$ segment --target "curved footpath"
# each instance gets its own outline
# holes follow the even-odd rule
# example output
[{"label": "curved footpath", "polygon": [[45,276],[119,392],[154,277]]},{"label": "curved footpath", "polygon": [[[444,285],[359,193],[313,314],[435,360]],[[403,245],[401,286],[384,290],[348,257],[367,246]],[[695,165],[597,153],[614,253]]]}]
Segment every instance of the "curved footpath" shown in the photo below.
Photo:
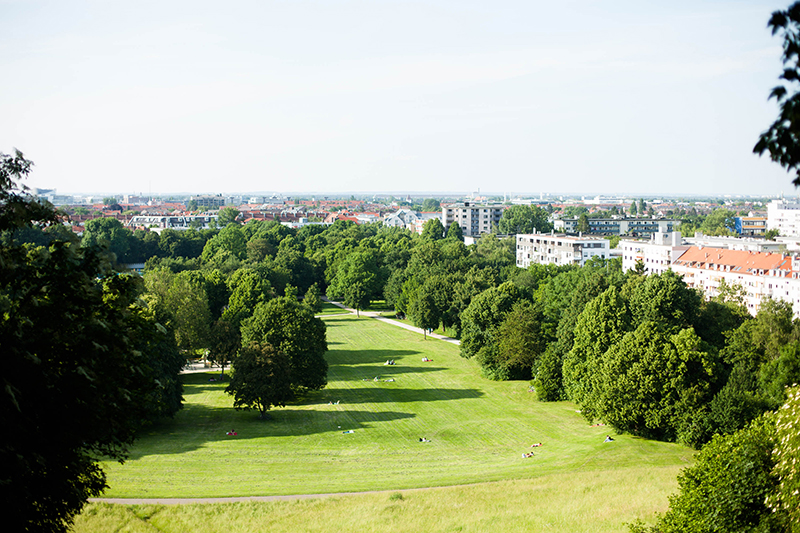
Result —
[{"label": "curved footpath", "polygon": [[[255,501],[253,502],[261,502],[332,497],[336,496],[349,496],[369,494],[392,493],[400,493],[418,490],[428,490],[446,487],[431,487],[429,488],[403,489],[379,491],[349,492],[315,494],[264,496],[240,497],[196,498],[156,498],[152,499],[140,498],[89,498],[89,502],[107,503],[128,505],[151,504],[161,504],[168,505],[202,503],[227,503]],[[375,319],[422,335],[426,334],[422,329],[399,321],[383,317],[377,312],[360,312],[360,315]],[[182,373],[208,372],[210,368],[205,368],[202,363],[196,363],[184,369]],[[451,337],[429,332],[426,336],[459,345],[460,341]],[[324,300],[353,314],[359,314],[355,309],[349,308],[339,303],[322,298]],[[338,314],[332,315],[318,315],[319,317],[334,316],[342,316]]]},{"label": "curved footpath", "polygon": [[[424,335],[425,333],[422,329],[402,322],[381,316],[379,312],[360,312],[360,315],[372,318],[419,334]],[[460,345],[460,341],[456,339],[435,333],[428,333],[427,336],[448,342],[456,345]],[[338,302],[336,302],[323,298],[324,301],[348,311],[352,314],[358,314],[355,309],[349,308]],[[319,317],[332,316],[339,316],[337,315],[318,315]]]}]

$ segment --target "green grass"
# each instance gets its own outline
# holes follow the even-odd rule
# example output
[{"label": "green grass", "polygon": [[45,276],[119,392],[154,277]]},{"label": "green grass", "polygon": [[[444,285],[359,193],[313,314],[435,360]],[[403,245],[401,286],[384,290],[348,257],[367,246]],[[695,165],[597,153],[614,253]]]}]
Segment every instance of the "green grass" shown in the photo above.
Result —
[{"label": "green grass", "polygon": [[[104,463],[110,487],[103,496],[113,498],[218,497],[337,493],[379,490],[387,493],[286,502],[219,504],[203,506],[88,507],[84,517],[96,530],[113,529],[98,524],[107,519],[119,525],[130,519],[130,531],[152,531],[150,523],[163,531],[247,531],[349,530],[354,523],[365,524],[361,531],[426,530],[479,531],[496,530],[529,531],[533,519],[555,531],[621,531],[621,522],[645,518],[666,507],[666,495],[674,489],[677,471],[690,463],[693,452],[682,446],[619,435],[614,443],[603,443],[608,427],[590,427],[570,403],[538,403],[525,382],[492,382],[481,378],[476,364],[459,356],[457,346],[431,339],[365,317],[343,316],[327,318],[329,347],[329,386],[310,395],[299,404],[271,411],[272,421],[259,421],[255,412],[231,409],[232,398],[222,392],[227,383],[208,382],[209,374],[185,375],[185,407],[173,421],[152,428],[138,440],[126,464]],[[403,493],[403,499],[390,499],[399,489],[468,485]],[[543,442],[533,458],[521,458],[533,442]],[[225,526],[233,515],[246,526],[235,530]],[[304,512],[318,515],[313,527],[303,521]],[[197,520],[209,522],[208,528],[197,529]],[[388,359],[395,359],[396,366],[382,365]],[[139,516],[153,512],[152,522]],[[233,429],[238,436],[224,435]],[[419,443],[420,436],[432,441]]]},{"label": "green grass", "polygon": [[328,302],[322,302],[322,309],[318,315],[344,314],[350,313],[348,311]]},{"label": "green grass", "polygon": [[637,467],[617,469],[613,473],[583,472],[543,475],[531,479],[506,481],[456,487],[285,501],[176,505],[143,505],[133,506],[90,504],[76,522],[75,533],[92,533],[97,531],[164,532],[248,533],[252,531],[291,532],[305,531],[318,532],[360,531],[381,532],[457,531],[483,533],[495,531],[512,532],[546,531],[565,532],[626,532],[625,524],[638,518],[652,521],[654,511],[665,511],[668,494],[674,490],[677,467],[665,467],[646,469]]},{"label": "green grass", "polygon": [[390,305],[384,300],[376,300],[369,303],[371,304],[363,310],[373,312],[383,312],[394,311],[394,308]]},{"label": "green grass", "polygon": [[[222,392],[227,383],[210,383],[206,374],[186,375],[185,407],[172,422],[151,429],[138,440],[126,464],[105,463],[110,480],[106,497],[206,497],[297,494],[417,488],[524,478],[554,473],[604,471],[615,468],[685,464],[692,451],[677,445],[621,436],[612,444],[603,444],[606,428],[588,426],[570,403],[538,403],[525,382],[490,382],[480,377],[474,362],[459,358],[457,346],[433,340],[369,319],[346,316],[327,318],[329,345],[329,386],[312,394],[301,404],[271,411],[274,420],[261,422],[253,411],[234,411],[231,398]],[[533,442],[544,442],[532,459],[520,458]],[[395,359],[396,366],[382,365],[388,359]],[[225,436],[232,428],[239,433],[236,437]],[[375,376],[396,381],[372,381]],[[430,443],[418,443],[420,437],[431,439]],[[423,364],[422,357],[434,360]]]}]

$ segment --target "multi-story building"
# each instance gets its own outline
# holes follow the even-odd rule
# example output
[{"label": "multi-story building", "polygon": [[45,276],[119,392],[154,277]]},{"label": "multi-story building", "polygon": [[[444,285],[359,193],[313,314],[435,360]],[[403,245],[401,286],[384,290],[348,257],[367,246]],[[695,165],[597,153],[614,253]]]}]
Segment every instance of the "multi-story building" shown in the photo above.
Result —
[{"label": "multi-story building", "polygon": [[669,269],[673,262],[691,246],[683,244],[680,232],[658,233],[652,235],[650,241],[636,240],[620,240],[619,247],[622,251],[622,271],[634,270],[640,261],[643,265],[646,273],[660,274]]},{"label": "multi-story building", "polygon": [[[608,218],[587,218],[591,235],[609,236],[628,235],[635,237],[649,237],[655,233],[670,233],[679,226],[680,221],[668,219],[646,218],[627,218],[623,216]],[[554,220],[554,227],[556,231],[577,235],[579,218],[563,218]]]},{"label": "multi-story building", "polygon": [[755,216],[749,216],[745,217],[734,217],[734,230],[737,234],[745,237],[760,236],[764,236],[767,228],[767,217]]},{"label": "multi-story building", "polygon": [[159,233],[165,229],[182,230],[186,230],[191,228],[204,229],[208,229],[212,220],[217,220],[217,215],[183,216],[155,215],[136,215],[131,218],[126,225],[131,229],[146,228]]},{"label": "multi-story building", "polygon": [[607,259],[609,255],[609,241],[605,239],[592,237],[577,237],[560,234],[536,234],[517,234],[516,239],[516,265],[521,268],[527,268],[532,264],[545,264],[568,265],[577,264],[582,266],[591,258],[597,256]]},{"label": "multi-story building", "polygon": [[746,251],[692,246],[672,263],[672,270],[681,275],[688,286],[702,290],[709,299],[719,294],[719,287],[723,279],[727,285],[735,285],[743,287],[745,291],[745,304],[752,315],[756,314],[764,298],[771,298],[788,302],[792,305],[795,317],[800,317],[800,259],[780,253]]},{"label": "multi-story building", "polygon": [[442,206],[442,212],[441,216],[443,226],[447,229],[454,222],[460,225],[464,236],[475,236],[485,233],[491,233],[494,224],[498,226],[504,210],[504,206],[492,205],[482,205],[469,202],[465,202],[462,204],[454,204],[446,206]]},{"label": "multi-story building", "polygon": [[189,201],[194,201],[199,208],[204,209],[218,209],[223,207],[227,204],[226,199],[222,194],[218,195],[205,195],[191,196]]},{"label": "multi-story building", "polygon": [[782,236],[800,236],[800,203],[796,202],[791,202],[784,199],[775,199],[767,205],[767,229],[777,229]]}]

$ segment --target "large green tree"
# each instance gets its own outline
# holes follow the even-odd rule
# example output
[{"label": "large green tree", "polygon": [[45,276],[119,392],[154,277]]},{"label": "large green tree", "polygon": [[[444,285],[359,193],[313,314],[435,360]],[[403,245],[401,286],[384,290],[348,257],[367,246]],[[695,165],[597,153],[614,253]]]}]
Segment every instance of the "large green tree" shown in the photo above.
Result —
[{"label": "large green tree", "polygon": [[233,374],[230,382],[225,391],[234,396],[234,408],[239,409],[257,409],[260,413],[259,418],[264,419],[270,418],[267,412],[272,406],[284,406],[295,397],[290,380],[290,360],[287,355],[267,344],[251,343],[243,348],[233,360]]},{"label": "large green tree", "polygon": [[426,221],[423,227],[422,238],[430,240],[439,240],[444,237],[445,229],[439,217],[436,217]]},{"label": "large green tree", "polygon": [[775,418],[776,433],[774,441],[775,445],[772,455],[774,466],[772,472],[777,481],[777,486],[772,494],[766,500],[767,506],[776,513],[786,513],[792,532],[800,532],[800,476],[797,465],[800,458],[800,434],[797,429],[800,425],[800,388],[794,386],[787,394],[788,398],[784,405],[777,412]]},{"label": "large green tree", "polygon": [[[105,476],[97,461],[124,458],[137,430],[151,415],[175,412],[170,399],[159,388],[168,384],[156,382],[156,374],[170,366],[169,362],[159,369],[159,349],[168,349],[169,340],[146,309],[137,303],[141,287],[138,277],[114,272],[104,254],[94,247],[82,247],[76,239],[52,241],[47,248],[19,245],[0,237],[0,351],[4,365],[0,402],[0,496],[5,512],[3,516],[4,528],[10,531],[65,531],[90,496],[98,496],[106,486]],[[0,154],[0,232],[38,225],[56,224],[58,217],[51,207],[40,203],[25,195],[18,181],[30,172],[30,163],[18,151],[13,155]],[[177,369],[171,377],[177,382]]]},{"label": "large green tree", "polygon": [[502,215],[499,224],[499,232],[506,235],[523,234],[529,234],[535,232],[549,232],[552,228],[552,224],[548,221],[549,215],[545,210],[538,206],[524,205],[514,205],[505,210]]},{"label": "large green tree", "polygon": [[115,218],[105,217],[87,221],[85,225],[85,230],[82,241],[83,246],[99,246],[108,248],[109,251],[115,255],[116,260],[122,263],[129,262],[133,238],[132,232],[123,226],[121,222]]},{"label": "large green tree", "polygon": [[257,305],[252,316],[242,324],[242,341],[244,346],[252,343],[267,344],[288,356],[290,361],[290,380],[294,390],[319,390],[327,384],[327,375],[328,365],[324,357],[327,347],[325,323],[314,315],[308,307],[284,297],[280,297]]},{"label": "large green tree", "polygon": [[777,478],[771,472],[775,462],[772,451],[776,443],[774,421],[768,418],[760,418],[747,427],[731,435],[718,435],[702,449],[692,467],[684,469],[678,478],[679,492],[670,497],[670,508],[665,514],[659,517],[655,526],[649,529],[640,524],[631,528],[635,533],[694,533],[717,532],[751,532],[778,533],[788,531],[785,511],[772,512],[764,500],[776,492]]}]

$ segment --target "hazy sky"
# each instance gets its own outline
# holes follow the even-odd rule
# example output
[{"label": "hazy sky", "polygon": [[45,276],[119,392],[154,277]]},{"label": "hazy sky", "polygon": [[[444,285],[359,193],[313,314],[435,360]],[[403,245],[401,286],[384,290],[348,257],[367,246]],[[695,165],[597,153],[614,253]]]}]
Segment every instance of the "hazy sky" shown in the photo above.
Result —
[{"label": "hazy sky", "polygon": [[169,193],[173,192],[474,191],[509,193],[796,194],[789,175],[776,164],[752,154],[752,147],[777,114],[777,105],[766,99],[780,72],[780,41],[765,28],[771,12],[790,3],[724,0],[620,1],[616,0],[238,1],[0,1],[0,151],[22,150],[35,164],[28,186],[57,188],[59,192]]}]

